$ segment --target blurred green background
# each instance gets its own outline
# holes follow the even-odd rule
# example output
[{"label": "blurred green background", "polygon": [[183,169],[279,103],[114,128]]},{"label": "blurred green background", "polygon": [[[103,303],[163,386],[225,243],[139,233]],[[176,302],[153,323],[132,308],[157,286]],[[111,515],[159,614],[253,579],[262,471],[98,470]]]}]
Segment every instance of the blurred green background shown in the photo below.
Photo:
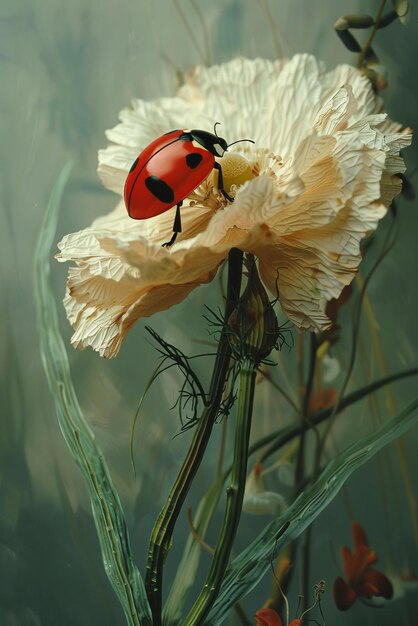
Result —
[{"label": "blurred green background", "polygon": [[[270,57],[312,52],[331,68],[342,62],[355,63],[355,58],[338,40],[331,26],[341,14],[377,11],[378,1],[286,0],[121,0],[117,3],[106,0],[2,0],[0,7],[0,101],[1,105],[0,200],[2,223],[0,234],[1,311],[0,534],[0,626],[117,626],[125,620],[104,574],[85,487],[59,432],[39,355],[33,297],[33,254],[49,192],[65,162],[73,158],[74,167],[61,212],[57,241],[65,234],[88,226],[93,219],[114,208],[116,196],[102,188],[96,174],[97,150],[106,145],[104,130],[117,124],[118,113],[134,97],[149,99],[175,93],[180,74],[196,63],[220,63],[238,55]],[[66,340],[79,399],[102,447],[123,502],[131,532],[134,552],[143,571],[149,532],[189,440],[190,432],[174,438],[180,427],[176,410],[171,411],[180,380],[176,372],[167,375],[150,391],[134,443],[139,477],[132,477],[129,456],[129,434],[138,399],[158,360],[141,321],[129,334],[117,358],[107,362],[90,350],[78,353],[69,346],[71,330],[60,306],[62,332]],[[417,202],[399,201],[400,228],[397,243],[374,277],[369,292],[379,324],[379,335],[391,373],[417,365]],[[407,562],[418,571],[417,546],[394,455],[390,450],[355,475],[348,488],[353,515],[364,524],[385,568],[391,558],[399,568]],[[410,624],[414,595],[394,602],[385,611],[356,607],[346,614],[337,614],[331,598],[331,583],[339,571],[329,547],[338,555],[339,544],[350,542],[350,521],[342,500],[334,502],[315,524],[313,579],[326,578],[329,588],[323,605],[328,624]],[[417,94],[418,16],[416,11],[406,28],[397,23],[378,33],[375,48],[388,72],[389,87],[383,95],[390,117],[418,129]],[[195,291],[186,302],[152,319],[152,325],[188,354],[202,351],[199,339],[210,340],[202,316],[204,303],[220,304],[219,287],[215,284]],[[259,399],[255,434],[263,434],[280,420],[277,394],[266,385]],[[212,478],[219,436],[218,428],[189,503],[193,507]],[[252,539],[269,519],[244,516],[237,544],[239,549]],[[167,565],[165,581],[169,581],[188,531],[183,515]],[[397,384],[394,392],[399,409],[416,394],[414,380]],[[250,616],[270,593],[271,582],[269,578],[245,603]],[[64,294],[67,267],[53,263],[53,280],[58,302]],[[294,355],[286,352],[279,356],[279,367],[290,382],[295,379]],[[418,155],[415,145],[404,154],[413,183],[417,181]],[[405,441],[412,473],[417,472],[415,431]],[[352,411],[359,428],[370,416],[367,402]],[[364,381],[364,372],[358,366],[350,386]],[[362,348],[368,354],[370,339],[363,329]],[[210,371],[204,361],[197,367],[203,377]],[[370,378],[379,377],[377,366],[371,362]],[[389,466],[393,481],[382,490]],[[289,600],[296,611],[297,588]],[[348,443],[352,433],[342,432]]]}]

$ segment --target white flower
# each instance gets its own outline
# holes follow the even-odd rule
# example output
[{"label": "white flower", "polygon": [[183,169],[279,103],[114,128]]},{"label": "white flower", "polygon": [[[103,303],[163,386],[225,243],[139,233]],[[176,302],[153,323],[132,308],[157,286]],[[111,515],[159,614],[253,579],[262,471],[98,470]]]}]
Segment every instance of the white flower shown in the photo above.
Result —
[{"label": "white flower", "polygon": [[[89,345],[108,358],[117,354],[123,338],[136,320],[166,309],[184,299],[197,286],[212,280],[232,246],[257,255],[261,279],[275,297],[278,287],[282,309],[300,329],[321,330],[330,324],[325,312],[326,301],[338,297],[344,286],[351,282],[361,261],[359,241],[375,229],[402,183],[396,175],[406,169],[398,151],[411,143],[411,132],[388,120],[367,79],[357,70],[345,64],[328,73],[311,55],[298,55],[293,58],[276,61],[238,59],[220,66],[194,68],[176,97],[148,102],[137,100],[120,114],[121,123],[106,133],[112,145],[99,152],[99,173],[105,185],[121,196],[127,171],[142,149],[156,137],[174,128],[199,128],[211,131],[215,122],[221,122],[218,132],[230,142],[249,137],[256,143],[235,145],[228,162],[223,157],[228,192],[236,198],[230,205],[217,190],[211,175],[185,201],[182,210],[183,232],[170,250],[160,246],[170,238],[175,208],[145,221],[130,220],[121,201],[110,215],[97,219],[90,227],[61,240],[59,260],[76,262],[70,270],[65,306],[74,331],[72,342],[79,349]],[[245,169],[245,176],[234,178],[238,169]]]},{"label": "white flower", "polygon": [[261,465],[257,463],[248,476],[246,482],[242,510],[247,513],[256,514],[270,514],[274,515],[282,512],[287,508],[287,504],[285,498],[277,492],[266,491],[262,479],[263,470]]},{"label": "white flower", "polygon": [[341,369],[341,365],[338,359],[334,357],[329,356],[328,354],[324,354],[321,360],[322,364],[323,378],[323,382],[327,384],[333,382],[337,378],[340,373]]}]

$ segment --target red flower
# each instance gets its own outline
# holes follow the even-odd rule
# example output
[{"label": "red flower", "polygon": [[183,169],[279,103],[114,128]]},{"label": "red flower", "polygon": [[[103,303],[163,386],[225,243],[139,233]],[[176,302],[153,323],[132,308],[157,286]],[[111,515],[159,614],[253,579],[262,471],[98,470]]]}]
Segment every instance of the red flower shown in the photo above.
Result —
[{"label": "red flower", "polygon": [[357,522],[352,522],[352,529],[354,548],[352,554],[348,547],[342,546],[341,551],[344,566],[345,580],[340,576],[335,580],[333,590],[334,599],[337,606],[340,610],[346,610],[350,608],[357,598],[370,598],[374,596],[390,599],[393,594],[392,582],[382,573],[369,566],[377,561],[377,557],[376,552],[370,549],[365,531]]},{"label": "red flower", "polygon": [[[282,622],[280,617],[276,611],[272,609],[267,608],[265,609],[261,609],[257,611],[254,617],[258,626],[282,626]],[[288,626],[301,626],[301,619],[296,618],[290,622]]]},{"label": "red flower", "polygon": [[258,626],[282,626],[282,622],[279,616],[275,610],[267,608],[261,609],[257,611],[254,617]]}]

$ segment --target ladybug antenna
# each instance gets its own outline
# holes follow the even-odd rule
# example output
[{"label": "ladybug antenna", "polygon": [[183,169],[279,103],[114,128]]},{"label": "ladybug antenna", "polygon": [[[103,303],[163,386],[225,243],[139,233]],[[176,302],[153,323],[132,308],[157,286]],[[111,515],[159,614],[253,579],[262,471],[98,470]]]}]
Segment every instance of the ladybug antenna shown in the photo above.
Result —
[{"label": "ladybug antenna", "polygon": [[221,122],[216,122],[214,125],[214,133],[218,138],[218,135],[216,131],[216,126],[221,124],[219,123]]},{"label": "ladybug antenna", "polygon": [[240,142],[250,142],[254,144],[256,142],[250,139],[240,139],[242,140],[238,140],[229,144],[228,143],[228,148],[233,145]]}]

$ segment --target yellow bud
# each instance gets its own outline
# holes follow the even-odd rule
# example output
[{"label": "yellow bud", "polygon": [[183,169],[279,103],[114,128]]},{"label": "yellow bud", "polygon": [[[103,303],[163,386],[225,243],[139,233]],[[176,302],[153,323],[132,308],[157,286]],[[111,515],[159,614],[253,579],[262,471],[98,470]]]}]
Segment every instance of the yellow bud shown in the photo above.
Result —
[{"label": "yellow bud", "polygon": [[[238,154],[233,154],[225,153],[220,161],[222,169],[224,188],[226,192],[230,191],[232,185],[236,185],[238,187],[244,183],[254,178],[251,164],[242,156]],[[218,173],[214,171],[212,175],[214,185],[218,186]]]}]

